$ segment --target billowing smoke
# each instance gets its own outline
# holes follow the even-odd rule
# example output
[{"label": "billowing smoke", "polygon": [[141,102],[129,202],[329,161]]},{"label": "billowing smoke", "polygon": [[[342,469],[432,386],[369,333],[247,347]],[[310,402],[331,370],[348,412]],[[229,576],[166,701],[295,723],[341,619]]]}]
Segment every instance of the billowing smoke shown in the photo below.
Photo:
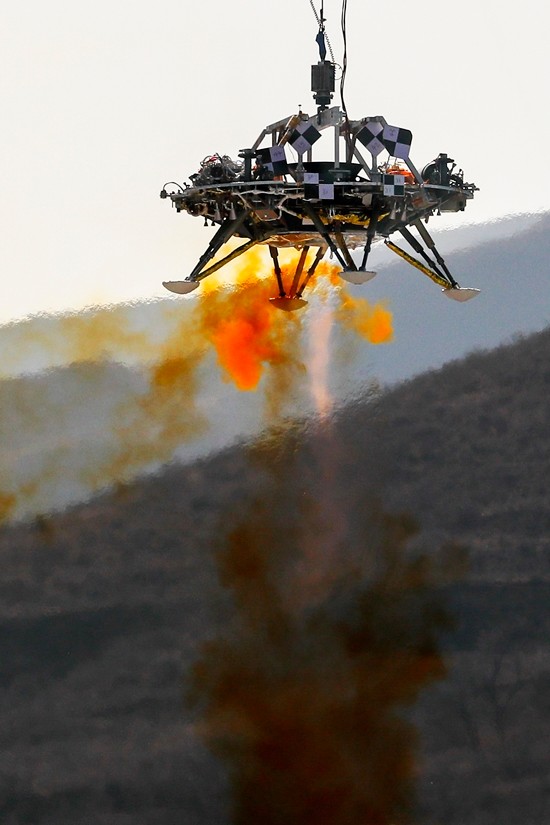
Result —
[{"label": "billowing smoke", "polygon": [[199,709],[198,731],[207,745],[226,765],[231,781],[232,825],[402,825],[414,820],[414,787],[418,736],[406,713],[421,691],[444,675],[446,669],[438,649],[438,634],[450,624],[437,589],[441,568],[426,555],[411,552],[409,545],[418,528],[408,516],[388,514],[347,475],[350,461],[325,421],[313,436],[291,435],[254,450],[250,471],[258,475],[258,496],[237,516],[218,556],[220,579],[232,596],[232,619],[204,648],[194,672],[192,697]]},{"label": "billowing smoke", "polygon": [[[115,308],[112,320],[107,311],[57,319],[49,324],[41,319],[35,324],[24,325],[20,333],[41,331],[42,324],[51,334],[43,337],[47,342],[39,356],[66,364],[31,377],[21,376],[0,381],[0,432],[3,448],[0,464],[0,492],[4,503],[3,518],[23,518],[49,511],[86,498],[105,488],[128,481],[140,473],[156,469],[171,459],[180,444],[196,438],[207,429],[208,423],[200,404],[200,365],[204,355],[188,317],[174,324],[170,335],[160,342],[151,341],[145,331],[131,330],[131,315]],[[23,341],[19,351],[22,358],[30,358]],[[117,362],[127,360],[127,366]]]},{"label": "billowing smoke", "polygon": [[[219,283],[212,278],[204,283],[202,297],[198,309],[198,319],[203,337],[214,345],[222,372],[241,390],[253,390],[257,388],[264,371],[268,368],[282,402],[289,390],[293,378],[303,375],[307,367],[302,338],[308,314],[275,312],[268,299],[276,294],[272,280],[265,279],[266,257],[260,249],[249,252],[236,277],[236,286],[230,290],[221,289]],[[338,267],[322,261],[312,282],[314,295],[322,306],[335,296],[339,307],[336,317],[341,326],[373,344],[389,343],[393,338],[392,315],[382,304],[371,305],[364,299],[353,297],[344,289],[337,275]],[[297,256],[293,253],[289,263],[281,269],[283,282],[290,283]],[[283,374],[288,380],[280,380]]]},{"label": "billowing smoke", "polygon": [[[373,344],[391,340],[391,315],[384,307],[373,307],[348,295],[337,282],[334,267],[323,262],[313,283],[312,309],[297,313],[279,312],[267,300],[276,292],[273,279],[265,277],[268,264],[264,253],[249,253],[240,268],[234,268],[233,285],[223,284],[213,276],[205,281],[197,297],[154,304],[105,308],[70,316],[36,318],[0,329],[5,380],[0,383],[0,436],[4,446],[0,463],[0,520],[38,515],[86,498],[103,489],[126,482],[140,474],[157,470],[172,459],[181,447],[225,427],[230,413],[220,398],[221,388],[214,385],[213,358],[223,380],[239,391],[257,391],[263,403],[263,423],[271,424],[281,418],[296,399],[303,399],[309,390],[309,318],[335,302],[334,319]],[[296,255],[285,264],[292,272]]]}]

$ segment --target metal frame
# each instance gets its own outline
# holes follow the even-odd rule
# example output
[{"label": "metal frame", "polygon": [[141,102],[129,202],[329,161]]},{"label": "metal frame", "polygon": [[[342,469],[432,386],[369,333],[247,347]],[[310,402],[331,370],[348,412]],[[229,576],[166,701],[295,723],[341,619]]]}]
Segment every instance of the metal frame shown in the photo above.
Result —
[{"label": "metal frame", "polygon": [[[220,226],[186,281],[165,283],[168,289],[179,293],[189,291],[202,280],[261,242],[269,246],[280,299],[300,299],[326,250],[330,249],[342,268],[342,277],[355,283],[374,277],[365,268],[376,235],[384,238],[389,248],[444,289],[457,292],[461,289],[447,267],[423,221],[438,211],[461,211],[477,189],[473,184],[441,186],[426,182],[410,159],[402,160],[414,180],[405,184],[405,197],[385,195],[376,155],[372,155],[370,164],[356,146],[356,135],[361,127],[372,121],[388,126],[384,117],[378,116],[348,122],[339,106],[319,110],[313,117],[301,111],[266,126],[249,149],[240,150],[244,162],[242,179],[204,185],[181,186],[174,183],[175,191],[162,190],[161,196],[170,198],[177,211],[187,211]],[[294,128],[301,122],[310,122],[319,131],[334,129],[332,169],[337,170],[356,160],[366,179],[340,180],[334,175],[335,203],[306,197],[303,183],[304,155],[297,153],[298,161],[290,180],[254,180],[251,162],[266,139],[273,146],[286,144]],[[302,251],[289,288],[283,284],[277,249],[282,246],[295,246]],[[223,245],[234,235],[245,239],[245,243],[212,265],[206,266]],[[396,230],[423,260],[419,261],[387,239]],[[315,259],[302,280],[307,254],[312,245],[319,247]],[[349,251],[357,246],[365,247],[359,268]],[[463,301],[478,291],[466,289],[456,298]],[[306,153],[306,163],[313,161],[313,149]],[[345,142],[345,162],[341,160],[342,138]],[[419,237],[414,236],[409,227],[415,227]]]}]

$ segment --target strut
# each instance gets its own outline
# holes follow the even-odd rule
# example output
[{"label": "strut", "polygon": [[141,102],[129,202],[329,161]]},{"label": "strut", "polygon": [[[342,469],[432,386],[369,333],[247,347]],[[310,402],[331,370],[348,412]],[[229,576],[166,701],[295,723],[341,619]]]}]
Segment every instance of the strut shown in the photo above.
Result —
[{"label": "strut", "polygon": [[296,298],[301,298],[302,294],[309,282],[315,271],[317,267],[324,255],[326,250],[324,247],[319,247],[314,260],[307,272],[305,278],[296,294]]}]

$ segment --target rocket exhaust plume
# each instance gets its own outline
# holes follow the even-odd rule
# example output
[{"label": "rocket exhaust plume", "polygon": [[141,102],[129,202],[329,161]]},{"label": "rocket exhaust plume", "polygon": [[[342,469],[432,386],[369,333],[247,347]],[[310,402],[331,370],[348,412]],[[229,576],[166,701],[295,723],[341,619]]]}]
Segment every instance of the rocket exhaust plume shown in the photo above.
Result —
[{"label": "rocket exhaust plume", "polygon": [[[198,299],[128,307],[111,307],[69,316],[38,318],[0,328],[5,355],[2,366],[6,380],[0,382],[0,437],[6,446],[0,459],[0,521],[50,512],[168,463],[181,445],[205,435],[216,420],[210,420],[202,400],[209,355],[214,352],[223,379],[240,391],[259,392],[265,401],[264,421],[272,425],[296,403],[303,404],[308,381],[308,356],[305,339],[309,313],[283,313],[273,308],[268,300],[273,294],[273,279],[266,279],[267,254],[250,252],[235,275],[233,286],[222,285],[212,276],[202,286]],[[332,301],[336,302],[335,321],[371,342],[391,339],[391,316],[383,307],[373,308],[352,298],[340,286],[331,292],[330,284],[337,281],[334,267],[322,262],[313,280],[312,319],[317,301],[322,311]],[[313,393],[320,391],[318,348],[312,366]],[[386,338],[371,321],[379,316],[386,319]],[[324,377],[325,407],[330,406]],[[285,277],[294,270],[291,259]],[[32,381],[25,373],[35,373]]]},{"label": "rocket exhaust plume", "polygon": [[333,324],[333,316],[332,309],[325,305],[319,314],[313,317],[310,324],[310,348],[311,352],[309,360],[310,370],[311,393],[319,419],[324,419],[328,416],[332,406],[332,400],[328,387],[329,380],[330,342],[330,337]]},{"label": "rocket exhaust plume", "polygon": [[[219,364],[226,379],[233,381],[239,390],[256,390],[266,367],[270,368],[271,383],[265,393],[273,400],[277,394],[283,399],[297,378],[306,371],[305,357],[301,338],[307,317],[302,313],[293,314],[274,312],[267,299],[273,296],[273,282],[258,275],[266,270],[266,254],[257,249],[249,252],[236,277],[236,288],[229,290],[219,290],[219,282],[211,278],[201,287],[204,291],[199,308],[200,327],[204,336],[215,348]],[[357,299],[347,293],[337,275],[338,267],[327,262],[320,262],[312,281],[313,292],[325,306],[335,294],[338,305],[334,318],[344,328],[372,344],[389,343],[393,337],[392,314],[383,304],[370,305],[365,299]],[[282,267],[283,283],[289,283],[296,264],[296,256],[294,252],[290,262]],[[326,311],[322,316],[327,316],[325,333],[329,334],[333,319],[329,320]],[[280,405],[280,401],[271,404],[271,412]],[[320,367],[317,360],[314,369]]]},{"label": "rocket exhaust plume", "polygon": [[259,386],[262,378],[265,374],[267,381],[264,389],[270,411],[281,405],[305,369],[301,338],[304,321],[303,316],[278,312],[268,303],[273,294],[273,283],[259,275],[265,273],[265,262],[260,252],[253,250],[248,253],[236,276],[236,284],[229,288],[220,288],[219,282],[206,282],[195,313],[201,334],[214,348],[224,379],[233,383],[240,391],[255,391]]},{"label": "rocket exhaust plume", "polygon": [[285,438],[259,445],[251,451],[251,471],[261,476],[260,492],[229,532],[218,553],[219,577],[232,596],[233,613],[216,639],[206,644],[193,673],[191,699],[200,709],[198,732],[213,752],[225,762],[231,782],[232,825],[406,825],[414,820],[417,733],[405,714],[422,690],[445,675],[445,666],[438,648],[438,635],[451,624],[436,587],[445,580],[435,560],[410,551],[409,544],[419,529],[409,516],[387,514],[348,474],[352,461],[325,417],[312,435],[287,433]]},{"label": "rocket exhaust plume", "polygon": [[404,825],[413,821],[416,733],[405,712],[423,689],[444,675],[445,667],[438,649],[438,633],[449,626],[449,618],[437,595],[438,574],[432,562],[407,550],[418,529],[408,516],[389,515],[357,488],[347,471],[351,463],[331,424],[332,401],[328,387],[331,330],[335,320],[346,320],[354,330],[374,341],[391,337],[391,315],[341,295],[336,310],[326,301],[312,317],[309,333],[311,391],[318,416],[314,434],[304,440],[301,433],[262,443],[251,451],[251,470],[263,479],[260,492],[228,534],[218,555],[219,577],[233,597],[233,617],[220,635],[205,646],[193,674],[191,698],[201,709],[198,730],[206,744],[226,764],[231,783],[232,825]]}]

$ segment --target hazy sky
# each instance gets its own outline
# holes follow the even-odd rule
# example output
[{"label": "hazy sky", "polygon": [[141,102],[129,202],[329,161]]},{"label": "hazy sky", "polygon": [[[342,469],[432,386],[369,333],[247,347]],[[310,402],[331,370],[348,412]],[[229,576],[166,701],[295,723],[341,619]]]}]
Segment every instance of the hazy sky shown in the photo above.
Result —
[{"label": "hazy sky", "polygon": [[[308,0],[177,0],[93,0],[32,0],[3,4],[0,38],[0,99],[3,118],[0,197],[2,294],[0,322],[30,313],[80,307],[90,304],[166,295],[160,281],[186,276],[211,235],[199,219],[177,214],[158,196],[164,181],[185,181],[205,155],[217,152],[233,155],[252,143],[264,125],[296,111],[299,104],[314,113],[309,84],[311,63],[316,61],[316,25]],[[380,114],[413,132],[412,160],[419,168],[442,150],[453,156],[482,191],[455,223],[550,208],[546,157],[550,136],[550,116],[546,102],[548,5],[532,0],[512,4],[501,0],[462,0],[453,4],[436,0],[348,1],[349,45],[346,101],[351,118]],[[337,61],[341,59],[340,0],[325,0],[327,27]]]}]

